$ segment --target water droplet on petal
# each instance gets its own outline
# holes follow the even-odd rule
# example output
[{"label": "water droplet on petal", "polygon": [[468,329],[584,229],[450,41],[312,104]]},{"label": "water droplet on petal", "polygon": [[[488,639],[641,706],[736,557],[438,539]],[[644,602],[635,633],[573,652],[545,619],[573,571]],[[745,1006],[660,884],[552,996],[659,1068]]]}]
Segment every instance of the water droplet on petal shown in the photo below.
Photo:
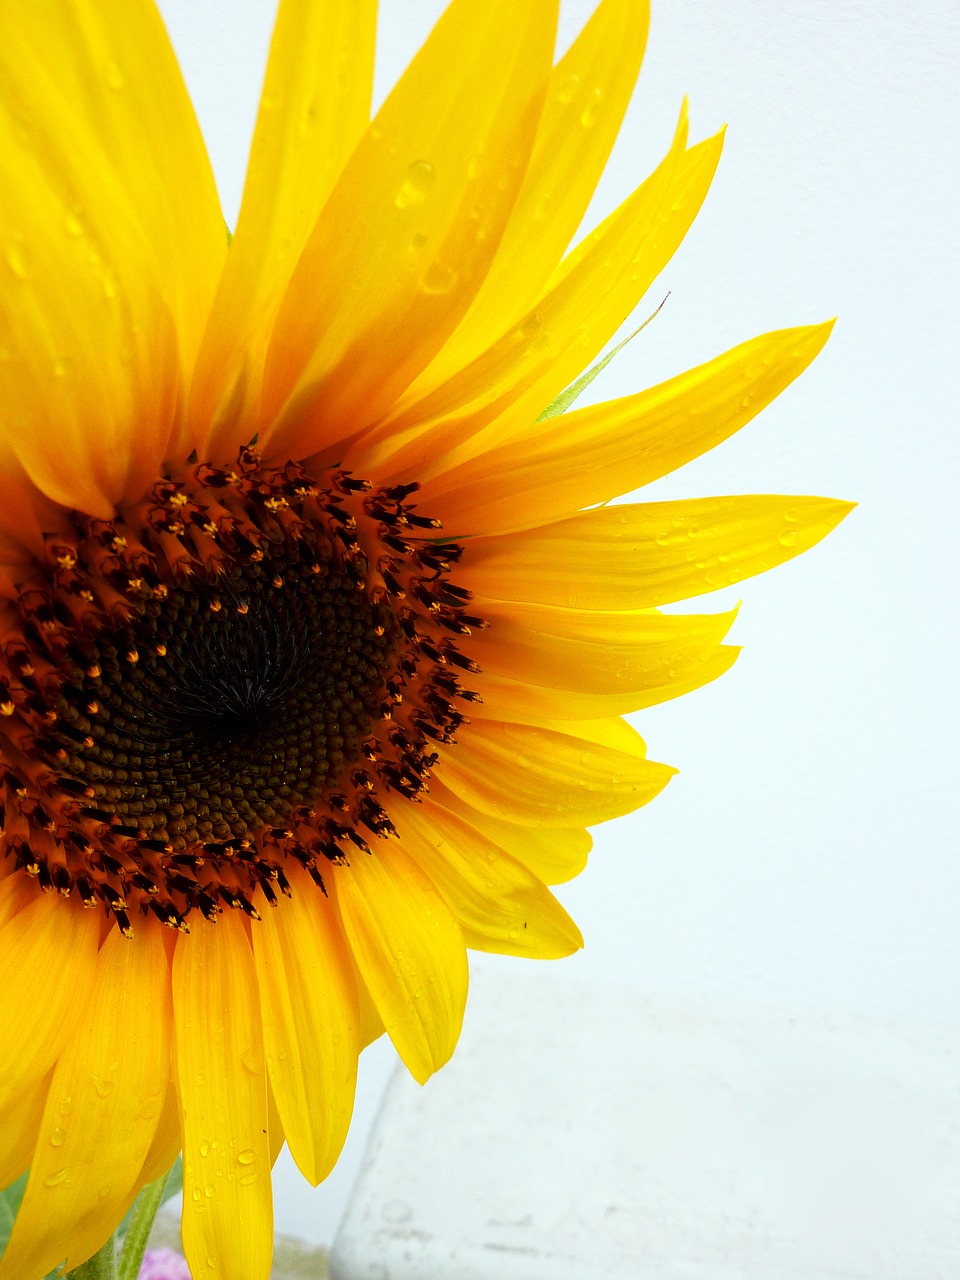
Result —
[{"label": "water droplet on petal", "polygon": [[237,1155],[237,1159],[240,1164],[244,1165],[248,1165],[253,1163],[256,1157],[254,1151],[250,1149],[241,1150]]},{"label": "water droplet on petal", "polygon": [[201,1157],[205,1157],[209,1155],[210,1151],[210,1144],[207,1140],[203,1140],[200,1145],[199,1149]]},{"label": "water droplet on petal", "polygon": [[589,128],[593,126],[598,118],[602,104],[602,92],[598,89],[594,90],[583,109],[580,116],[581,124],[584,128]]},{"label": "water droplet on petal", "polygon": [[796,545],[798,538],[798,531],[794,529],[785,532],[780,536],[779,541],[781,545],[788,548]]},{"label": "water droplet on petal", "polygon": [[395,197],[394,203],[399,210],[414,204],[422,203],[435,181],[436,173],[432,164],[425,160],[417,160],[409,166],[403,181]]},{"label": "water droplet on petal", "polygon": [[102,1098],[108,1096],[113,1089],[114,1081],[96,1077],[92,1077],[95,1090],[97,1096]]},{"label": "water droplet on petal", "polygon": [[66,1181],[68,1169],[64,1168],[44,1178],[44,1186],[51,1188],[61,1185]]},{"label": "water droplet on petal", "polygon": [[564,105],[568,105],[574,98],[580,85],[580,79],[579,75],[571,75],[560,88],[557,94],[557,100]]},{"label": "water droplet on petal", "polygon": [[243,1186],[251,1185],[256,1182],[258,1174],[253,1170],[242,1175],[238,1179],[238,1185]]},{"label": "water droplet on petal", "polygon": [[439,261],[435,261],[426,270],[420,280],[421,287],[424,292],[430,294],[446,294],[452,290],[458,278],[457,272]]},{"label": "water droplet on petal", "polygon": [[63,1129],[57,1127],[51,1132],[50,1139],[50,1144],[55,1147],[62,1146],[66,1139],[66,1135]]},{"label": "water droplet on petal", "polygon": [[204,1186],[203,1191],[205,1197],[209,1199],[215,1195],[215,1187],[209,1183]]}]

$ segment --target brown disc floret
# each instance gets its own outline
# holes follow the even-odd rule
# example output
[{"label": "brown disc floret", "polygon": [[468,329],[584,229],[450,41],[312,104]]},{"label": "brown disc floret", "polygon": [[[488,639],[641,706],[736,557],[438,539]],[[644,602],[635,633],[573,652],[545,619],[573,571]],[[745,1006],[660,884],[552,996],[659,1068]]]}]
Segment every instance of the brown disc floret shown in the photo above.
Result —
[{"label": "brown disc floret", "polygon": [[193,909],[213,920],[226,904],[257,915],[256,890],[270,902],[289,889],[283,866],[292,857],[323,887],[322,867],[395,832],[386,809],[389,793],[416,800],[436,760],[435,742],[452,742],[465,717],[458,707],[478,696],[461,688],[462,673],[478,670],[459,644],[482,621],[467,614],[469,594],[448,579],[461,548],[439,538],[436,522],[419,514],[409,500],[416,484],[377,489],[343,471],[310,472],[301,466],[265,467],[254,449],[243,449],[235,467],[196,464],[157,483],[145,500],[104,521],[71,511],[3,614],[0,671],[0,752],[4,761],[4,852],[43,887],[108,908],[126,932],[135,913],[148,911],[183,930]]}]

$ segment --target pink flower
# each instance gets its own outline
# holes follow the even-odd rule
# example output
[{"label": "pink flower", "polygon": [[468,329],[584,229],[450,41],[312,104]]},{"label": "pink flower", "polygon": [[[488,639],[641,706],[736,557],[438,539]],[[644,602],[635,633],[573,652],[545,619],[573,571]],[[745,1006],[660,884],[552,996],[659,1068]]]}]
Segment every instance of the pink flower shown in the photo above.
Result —
[{"label": "pink flower", "polygon": [[184,1258],[173,1250],[162,1248],[147,1251],[144,1256],[139,1274],[138,1280],[191,1280],[189,1268]]}]

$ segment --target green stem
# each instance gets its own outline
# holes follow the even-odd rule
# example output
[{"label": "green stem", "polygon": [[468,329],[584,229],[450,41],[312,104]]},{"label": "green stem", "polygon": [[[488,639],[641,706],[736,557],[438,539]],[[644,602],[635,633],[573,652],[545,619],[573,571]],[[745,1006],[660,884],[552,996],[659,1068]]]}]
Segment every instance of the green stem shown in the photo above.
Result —
[{"label": "green stem", "polygon": [[116,1257],[116,1236],[112,1235],[97,1253],[79,1266],[68,1273],[64,1280],[117,1280]]},{"label": "green stem", "polygon": [[132,1208],[120,1252],[117,1280],[137,1280],[143,1257],[151,1230],[158,1211],[165,1199],[164,1193],[169,1176],[169,1172],[143,1188],[139,1194]]}]

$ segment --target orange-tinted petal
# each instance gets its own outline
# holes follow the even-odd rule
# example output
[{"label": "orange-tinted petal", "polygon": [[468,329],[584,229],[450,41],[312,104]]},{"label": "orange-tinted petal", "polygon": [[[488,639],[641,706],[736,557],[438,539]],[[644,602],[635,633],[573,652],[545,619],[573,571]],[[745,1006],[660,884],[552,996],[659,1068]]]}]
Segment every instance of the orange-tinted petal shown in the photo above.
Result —
[{"label": "orange-tinted petal", "polygon": [[140,1171],[156,1130],[169,1078],[170,1026],[169,971],[158,924],[143,921],[130,940],[112,928],[99,953],[95,984],[77,1029],[57,1063],[44,1110],[26,1189],[0,1268],[2,1280],[21,1280],[26,1271],[44,1274],[66,1258],[68,1271],[90,1257],[113,1232],[136,1192]]},{"label": "orange-tinted petal", "polygon": [[273,328],[262,407],[265,453],[282,458],[334,448],[380,417],[432,357],[462,317],[483,278],[501,238],[529,158],[549,74],[556,17],[556,0],[531,0],[519,7],[510,0],[490,0],[480,8],[471,0],[454,0],[379,112],[346,167],[303,251]]},{"label": "orange-tinted petal", "polygon": [[0,931],[0,1026],[4,1029],[0,1045],[0,1108],[50,1071],[73,1032],[89,1000],[96,970],[99,924],[97,914],[52,894],[43,894],[9,919]]},{"label": "orange-tinted petal", "polygon": [[333,186],[369,121],[376,14],[376,0],[282,0],[273,34],[240,213],[200,357],[191,396],[191,418],[201,456],[234,457],[237,446],[250,440],[259,404],[264,363],[271,327],[293,268]]}]

